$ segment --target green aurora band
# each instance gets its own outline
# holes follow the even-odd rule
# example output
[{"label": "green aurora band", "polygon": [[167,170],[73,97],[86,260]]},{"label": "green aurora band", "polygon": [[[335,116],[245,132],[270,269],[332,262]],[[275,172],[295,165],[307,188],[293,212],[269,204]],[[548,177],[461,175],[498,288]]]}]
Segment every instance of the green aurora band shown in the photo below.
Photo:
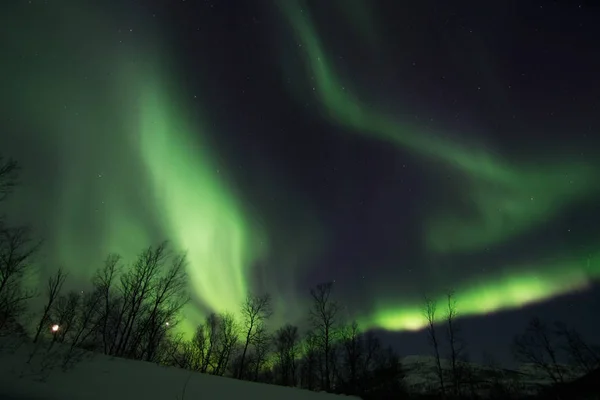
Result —
[{"label": "green aurora band", "polygon": [[[275,2],[293,31],[297,44],[296,48],[305,61],[305,74],[310,76],[314,91],[326,116],[334,123],[348,128],[355,133],[394,144],[451,167],[461,178],[460,194],[471,207],[472,218],[445,211],[425,221],[425,241],[431,251],[443,254],[479,250],[511,240],[552,219],[567,209],[597,193],[598,168],[588,163],[565,163],[540,166],[513,166],[481,150],[463,148],[414,124],[399,121],[360,102],[350,89],[350,85],[336,73],[313,23],[307,3],[297,0]],[[461,315],[478,315],[522,306],[587,287],[594,278],[600,277],[600,253],[593,255],[585,254],[544,264],[511,266],[512,271],[500,276],[487,275],[455,288]],[[407,302],[379,301],[374,314],[362,319],[363,325],[393,330],[418,329],[424,327],[422,299],[411,307]],[[361,20],[351,21],[350,25],[362,27],[361,32],[366,32],[365,13],[361,13]],[[354,10],[365,7],[361,0],[352,3]],[[355,11],[342,10],[340,14],[357,16]],[[443,304],[444,299],[442,295],[437,301]]]},{"label": "green aurora band", "polygon": [[140,152],[151,178],[158,208],[168,210],[163,223],[167,237],[187,252],[188,272],[194,292],[208,309],[216,312],[237,311],[251,289],[248,282],[247,271],[264,252],[266,239],[257,229],[253,229],[245,217],[241,206],[225,185],[219,173],[224,168],[211,161],[209,148],[198,140],[199,123],[188,125],[189,118],[180,111],[186,107],[178,101],[177,97],[171,98],[168,91],[163,89],[157,79],[160,74],[153,74],[141,80],[139,100],[139,118]]},{"label": "green aurora band", "polygon": [[[209,140],[218,133],[206,115],[196,116],[189,97],[178,86],[177,73],[162,61],[169,58],[159,39],[150,44],[119,30],[111,15],[72,1],[69,8],[15,6],[0,15],[1,42],[16,53],[0,66],[0,83],[10,96],[2,96],[2,109],[10,110],[12,117],[8,124],[13,147],[5,146],[3,150],[19,159],[25,167],[17,210],[27,210],[27,220],[45,233],[49,264],[63,263],[78,285],[89,279],[108,251],[120,252],[128,261],[149,244],[168,238],[176,249],[187,251],[195,307],[189,307],[183,329],[189,333],[207,311],[236,311],[246,294],[256,289],[253,274],[259,268],[255,263],[278,251],[273,244],[277,237],[246,211],[241,197],[228,182],[226,164],[217,158]],[[474,218],[466,221],[450,213],[426,221],[426,243],[433,250],[443,254],[474,249],[508,240],[559,213],[563,208],[588,195],[597,170],[588,165],[568,164],[546,168],[515,168],[481,151],[467,150],[369,109],[355,101],[330,65],[306,11],[300,13],[300,5],[292,0],[279,3],[304,49],[307,66],[316,79],[316,90],[330,120],[376,140],[385,140],[454,167],[467,184],[463,191],[474,207]],[[477,315],[516,307],[587,287],[591,280],[600,276],[600,254],[581,253],[571,258],[560,259],[544,264],[510,266],[515,272],[488,274],[455,287],[461,315]],[[420,302],[374,294],[374,312],[358,316],[364,326],[401,331],[423,327]],[[279,318],[295,318],[306,310],[305,301],[283,301],[284,293],[273,292]],[[26,184],[50,172],[59,186],[56,193],[42,184]],[[365,18],[367,7],[355,2],[356,8],[346,10],[348,16]],[[277,282],[276,289],[294,286],[287,282]],[[366,18],[353,24],[359,28],[367,23]],[[40,193],[47,195],[44,204],[39,206]],[[295,269],[309,268],[290,260]],[[312,236],[322,235],[314,225]],[[142,37],[161,36],[152,31]],[[262,272],[265,287],[271,284]],[[431,294],[443,300],[442,292]],[[374,32],[366,26],[361,32]]]},{"label": "green aurora band", "polygon": [[[52,170],[59,187],[55,202],[48,200],[45,210],[34,203],[40,198],[33,187],[24,186],[21,191],[30,196],[31,223],[38,227],[51,216],[47,224],[43,224],[49,263],[67,267],[74,285],[85,285],[108,252],[120,253],[128,263],[144,248],[167,238],[174,250],[186,252],[193,302],[187,310],[183,331],[192,332],[207,312],[236,312],[251,289],[248,275],[256,260],[266,249],[266,237],[245,215],[241,205],[222,177],[227,170],[212,154],[208,142],[207,119],[191,117],[190,106],[164,61],[169,55],[161,49],[159,40],[149,46],[117,30],[102,11],[73,3],[71,8],[36,8],[16,7],[2,17],[3,34],[20,53],[2,67],[2,83],[14,96],[4,104],[16,117],[12,123],[14,142],[28,143],[27,152],[18,146],[5,150],[26,165],[23,181],[30,182]],[[57,155],[56,165],[42,165],[29,157],[42,152]],[[24,28],[34,35],[21,37],[13,34]],[[37,69],[44,66],[44,74]]]}]

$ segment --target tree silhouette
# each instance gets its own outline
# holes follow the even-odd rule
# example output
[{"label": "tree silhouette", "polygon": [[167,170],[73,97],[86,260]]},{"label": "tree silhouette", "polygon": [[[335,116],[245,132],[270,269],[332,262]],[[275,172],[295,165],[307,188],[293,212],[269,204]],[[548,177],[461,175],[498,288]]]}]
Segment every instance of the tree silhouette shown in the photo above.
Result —
[{"label": "tree silhouette", "polygon": [[228,368],[233,349],[238,342],[240,331],[239,326],[232,314],[228,313],[224,313],[220,315],[220,320],[218,333],[217,350],[215,354],[216,361],[214,364],[214,368],[212,372],[215,375],[223,375]]},{"label": "tree silhouette", "polygon": [[0,202],[4,201],[14,190],[14,188],[18,185],[18,181],[20,170],[20,168],[15,159],[9,158],[8,159],[1,155],[0,156]]},{"label": "tree silhouette", "polygon": [[[33,341],[35,343],[38,341],[42,332],[46,328],[50,332],[50,322],[51,312],[55,303],[58,299],[67,275],[60,267],[55,274],[49,277],[47,284],[46,295],[46,302],[39,322],[36,331]],[[61,328],[55,321],[57,329],[54,334],[56,335]]]},{"label": "tree silhouette", "polygon": [[345,391],[347,393],[354,394],[360,391],[360,386],[363,370],[362,363],[365,356],[364,339],[357,322],[353,321],[350,325],[344,327],[341,331],[342,363],[344,367],[343,376]]},{"label": "tree silhouette", "polygon": [[561,347],[563,351],[565,351],[571,364],[575,366],[585,373],[590,373],[600,367],[600,351],[584,341],[580,334],[576,330],[569,328],[563,323],[556,322],[555,329],[556,334],[563,342]]},{"label": "tree silhouette", "polygon": [[278,373],[278,377],[277,381],[280,385],[287,386],[296,386],[296,360],[299,355],[299,336],[298,327],[288,324],[277,330],[274,337],[275,344],[276,358],[275,366]]},{"label": "tree silhouette", "polygon": [[99,332],[102,342],[102,346],[104,354],[110,354],[112,350],[113,338],[116,337],[118,326],[118,318],[115,319],[117,309],[121,302],[114,293],[114,283],[120,271],[119,263],[120,261],[120,255],[112,254],[105,259],[104,266],[97,271],[92,281],[94,288],[94,292],[98,292],[100,309],[99,312]]},{"label": "tree silhouette", "polygon": [[270,317],[272,313],[271,304],[271,297],[267,294],[260,296],[248,295],[242,306],[241,314],[243,319],[243,324],[245,331],[245,340],[239,364],[237,375],[238,379],[241,379],[245,371],[244,369],[245,365],[244,364],[249,346],[255,341],[257,333],[262,329],[264,329],[263,325],[266,319]]},{"label": "tree silhouette", "polygon": [[334,360],[333,351],[337,332],[339,304],[331,298],[333,284],[331,282],[318,285],[310,291],[312,299],[312,306],[310,310],[310,319],[314,334],[314,337],[318,346],[320,359],[320,373],[321,387],[326,391],[330,391],[332,378],[331,371]]},{"label": "tree silhouette", "polygon": [[462,337],[460,337],[460,329],[457,320],[458,316],[457,309],[457,304],[454,291],[449,291],[446,297],[446,312],[445,316],[446,322],[446,335],[450,352],[450,357],[452,384],[452,388],[454,397],[460,397],[462,394],[462,385],[466,377],[466,363],[462,362],[465,356],[464,351],[464,342]]},{"label": "tree silhouette", "polygon": [[68,338],[69,338],[73,330],[77,328],[75,326],[80,300],[80,293],[75,291],[71,291],[66,294],[60,294],[56,302],[52,306],[49,313],[50,319],[53,323],[57,324],[60,328],[53,336],[54,341],[62,343]]},{"label": "tree silhouette", "polygon": [[95,334],[97,338],[101,336],[102,318],[101,320],[102,302],[102,294],[97,290],[83,293],[79,295],[79,300],[76,312],[76,318],[70,331],[71,335],[70,339],[71,345],[71,350],[78,346],[85,345],[89,338]]},{"label": "tree silhouette", "polygon": [[433,349],[436,367],[436,374],[439,382],[441,395],[444,399],[446,396],[446,392],[444,376],[444,371],[441,364],[440,347],[435,327],[437,307],[436,303],[433,299],[426,297],[423,313],[427,323],[426,329],[429,342]]},{"label": "tree silhouette", "polygon": [[[26,287],[26,280],[31,269],[32,256],[40,249],[41,242],[37,242],[32,239],[31,230],[26,227],[10,227],[6,224],[4,215],[0,215],[0,331],[7,331],[11,332],[15,330],[23,331],[22,327],[17,320],[26,308],[28,300],[34,297],[35,292]],[[18,183],[20,168],[15,160],[6,158],[0,155],[0,204],[13,192]]]},{"label": "tree silhouette", "polygon": [[317,387],[316,382],[318,377],[316,373],[320,359],[320,349],[317,337],[313,331],[308,331],[305,336],[302,348],[303,357],[302,361],[300,378],[302,387],[309,390],[315,390]]},{"label": "tree silhouette", "polygon": [[564,381],[563,371],[558,362],[558,349],[547,326],[538,318],[534,317],[530,321],[524,333],[515,337],[513,343],[513,352],[518,361],[531,363],[542,371],[556,384],[563,383]]},{"label": "tree silhouette", "polygon": [[25,227],[20,227],[14,228],[2,226],[0,229],[0,331],[13,327],[17,322],[17,317],[23,313],[27,306],[27,302],[34,297],[35,293],[33,290],[27,288],[25,282],[28,275],[32,268],[31,263],[33,256],[40,248],[41,242],[35,242],[32,238],[30,229]]},{"label": "tree silhouette", "polygon": [[252,342],[254,350],[253,365],[253,380],[258,381],[261,373],[267,361],[267,358],[272,347],[273,341],[272,336],[267,329],[265,324],[263,322],[257,329],[254,335]]},{"label": "tree silhouette", "polygon": [[[219,343],[220,338],[219,331],[221,322],[221,318],[218,314],[212,313],[206,318],[205,325],[203,331],[203,336],[204,340],[208,341],[208,344],[201,371],[206,373],[208,372],[208,368],[215,369],[211,363],[212,360],[217,351]],[[197,335],[199,333],[197,330]]]}]

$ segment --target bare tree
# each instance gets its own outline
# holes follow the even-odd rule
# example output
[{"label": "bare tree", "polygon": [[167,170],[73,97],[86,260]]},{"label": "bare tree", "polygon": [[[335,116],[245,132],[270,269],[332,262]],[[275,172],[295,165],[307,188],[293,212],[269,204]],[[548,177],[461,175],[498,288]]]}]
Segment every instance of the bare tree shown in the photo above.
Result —
[{"label": "bare tree", "polygon": [[36,242],[32,240],[30,229],[25,227],[10,228],[6,227],[0,227],[0,330],[16,323],[17,316],[23,312],[26,306],[27,301],[34,297],[34,292],[25,286],[25,281],[32,268],[31,262],[34,255],[41,246],[41,242]]},{"label": "bare tree", "polygon": [[462,388],[461,388],[463,381],[463,372],[466,372],[462,360],[464,353],[464,343],[460,335],[460,330],[457,321],[457,305],[455,295],[453,291],[447,293],[446,324],[446,334],[450,351],[450,355],[453,393],[455,397],[460,397]]},{"label": "bare tree", "polygon": [[6,199],[7,196],[12,193],[12,192],[18,183],[18,179],[20,168],[17,162],[13,159],[7,159],[0,154],[0,202]]},{"label": "bare tree", "polygon": [[271,302],[271,297],[266,293],[265,295],[259,296],[249,295],[246,299],[242,306],[242,315],[246,336],[244,345],[240,360],[239,369],[236,375],[238,379],[241,379],[244,373],[244,365],[247,352],[250,345],[253,341],[259,328],[263,325],[264,321],[270,317],[272,313]]},{"label": "bare tree", "polygon": [[266,363],[269,352],[271,348],[272,342],[272,335],[270,335],[264,323],[261,323],[259,327],[256,330],[254,337],[252,341],[254,353],[253,370],[254,368],[253,379],[254,381],[258,381],[261,373]]},{"label": "bare tree", "polygon": [[160,272],[167,257],[167,243],[165,242],[155,248],[149,247],[139,255],[136,261],[128,271],[121,276],[119,288],[123,299],[119,316],[119,333],[115,338],[112,347],[115,355],[123,355],[134,356],[136,348],[130,347],[132,338],[138,325],[147,302],[149,298],[155,289]]},{"label": "bare tree", "polygon": [[218,350],[220,335],[219,336],[221,322],[221,318],[218,314],[212,313],[206,319],[203,331],[203,335],[208,343],[206,345],[206,350],[201,371],[201,372],[205,373],[209,371],[209,367],[214,370],[215,367],[212,364],[212,360],[214,356]]},{"label": "bare tree", "polygon": [[63,342],[70,336],[68,336],[72,331],[76,329],[75,325],[80,301],[80,293],[71,290],[69,293],[60,295],[50,310],[50,319],[60,327],[60,330],[53,335],[53,340],[59,342]]},{"label": "bare tree", "polygon": [[365,398],[381,398],[388,399],[401,397],[405,394],[402,382],[404,375],[400,362],[398,354],[390,347],[380,348],[375,355],[373,368],[367,371],[362,379],[364,381],[360,394]]},{"label": "bare tree", "polygon": [[97,290],[93,290],[93,291],[82,293],[80,297],[79,305],[77,311],[77,317],[73,328],[73,332],[71,340],[71,351],[75,347],[85,343],[88,338],[95,332],[99,332],[101,329],[103,321],[101,317],[102,307],[102,293]]},{"label": "bare tree", "polygon": [[556,334],[563,340],[562,349],[567,353],[570,362],[578,368],[584,373],[590,373],[600,367],[600,352],[592,346],[587,343],[576,330],[569,328],[563,323],[557,322],[555,325]]},{"label": "bare tree", "polygon": [[119,264],[121,259],[120,255],[110,254],[106,259],[102,268],[97,271],[93,279],[94,291],[96,291],[100,299],[101,308],[99,320],[99,327],[104,353],[109,355],[112,350],[112,345],[115,341],[120,321],[121,313],[118,314],[117,320],[113,322],[112,320],[115,315],[115,311],[119,306],[119,302],[113,295],[114,282],[120,270]]},{"label": "bare tree", "polygon": [[556,384],[565,382],[562,369],[558,363],[557,348],[551,337],[551,333],[543,322],[538,318],[532,318],[526,330],[523,334],[516,336],[513,343],[513,352],[518,361],[531,363],[542,371]]},{"label": "bare tree", "polygon": [[333,347],[337,332],[337,318],[340,307],[338,303],[331,299],[333,284],[330,282],[318,285],[310,291],[312,299],[312,306],[310,310],[310,319],[317,343],[322,357],[321,370],[321,381],[322,389],[330,392],[332,376],[331,377],[332,364],[334,360],[333,353]]},{"label": "bare tree", "polygon": [[151,246],[140,253],[134,263],[127,269],[122,268],[120,256],[113,254],[108,256],[102,268],[98,270],[93,280],[97,314],[94,318],[92,335],[100,342],[105,354],[121,356],[149,361],[155,361],[168,358],[173,346],[166,340],[179,320],[179,313],[189,299],[185,256],[171,252],[166,241],[156,246]]},{"label": "bare tree", "polygon": [[350,325],[343,328],[341,334],[341,343],[343,350],[343,365],[346,369],[344,379],[346,388],[345,391],[346,394],[357,394],[359,390],[360,379],[363,372],[364,372],[361,368],[361,362],[365,356],[364,351],[364,339],[357,322],[353,321]]},{"label": "bare tree", "polygon": [[[60,267],[56,273],[49,278],[47,284],[47,289],[46,293],[47,297],[45,305],[39,322],[36,331],[33,341],[35,343],[37,342],[42,332],[45,327],[49,329],[51,311],[55,302],[59,297],[63,285],[66,279],[67,275]],[[60,325],[56,326],[60,329]]]},{"label": "bare tree", "polygon": [[440,348],[435,327],[436,319],[437,304],[433,299],[426,297],[425,300],[425,306],[423,312],[425,318],[427,322],[427,333],[429,342],[433,349],[436,366],[436,373],[439,381],[441,394],[445,399],[446,395],[446,391],[444,377],[444,372],[441,363]]},{"label": "bare tree", "polygon": [[302,353],[303,351],[303,358],[301,368],[301,386],[309,390],[316,390],[316,382],[317,378],[316,373],[320,358],[320,348],[317,336],[313,331],[309,331],[306,335],[303,344]]},{"label": "bare tree", "polygon": [[240,331],[239,327],[232,314],[224,313],[219,316],[220,322],[218,336],[218,348],[216,354],[216,362],[212,373],[215,375],[223,375],[228,368],[232,351],[236,344],[237,344]]},{"label": "bare tree", "polygon": [[164,275],[158,279],[149,298],[149,311],[147,316],[145,316],[142,322],[132,345],[135,348],[140,345],[140,342],[145,339],[145,347],[142,352],[146,361],[153,361],[157,354],[160,342],[164,337],[168,329],[175,327],[177,322],[177,316],[183,307],[189,300],[187,289],[188,284],[185,269],[186,263],[184,255],[174,257],[171,261],[171,265]]},{"label": "bare tree", "polygon": [[288,324],[276,331],[274,338],[275,342],[276,360],[276,365],[279,375],[279,384],[286,386],[295,386],[296,382],[296,359],[299,354],[299,336],[298,327]]}]

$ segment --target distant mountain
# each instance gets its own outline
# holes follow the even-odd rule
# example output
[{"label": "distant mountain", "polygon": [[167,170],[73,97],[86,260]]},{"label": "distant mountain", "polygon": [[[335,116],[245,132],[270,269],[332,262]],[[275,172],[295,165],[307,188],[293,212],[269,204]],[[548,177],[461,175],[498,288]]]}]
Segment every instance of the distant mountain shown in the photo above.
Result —
[{"label": "distant mountain", "polygon": [[[492,388],[500,386],[526,394],[534,394],[553,383],[544,371],[531,364],[523,364],[517,369],[510,369],[483,365],[469,362],[461,364],[465,381],[464,390],[473,391],[480,395],[484,396],[490,392]],[[404,357],[401,361],[406,375],[404,381],[409,392],[416,393],[429,393],[438,391],[440,386],[436,365],[435,358],[431,356],[421,356],[415,355]],[[565,380],[570,381],[581,377],[583,373],[567,366],[563,366]],[[450,372],[451,364],[449,360],[441,359],[442,367],[445,371],[445,382],[449,384],[451,380]]]}]

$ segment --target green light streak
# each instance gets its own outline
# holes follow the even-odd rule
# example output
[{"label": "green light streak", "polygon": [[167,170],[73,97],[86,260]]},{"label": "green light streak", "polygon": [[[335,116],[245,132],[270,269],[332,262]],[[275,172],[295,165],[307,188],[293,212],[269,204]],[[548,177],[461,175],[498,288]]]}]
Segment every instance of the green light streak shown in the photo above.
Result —
[{"label": "green light streak", "polygon": [[[503,275],[487,275],[479,280],[472,280],[456,288],[455,295],[458,311],[461,317],[491,314],[491,313],[521,307],[579,290],[585,290],[590,284],[592,279],[600,278],[600,252],[592,256],[575,259],[566,259],[544,265],[544,272],[535,271],[540,265],[522,265],[518,268],[526,272],[518,273],[507,273]],[[376,306],[377,310],[374,315],[365,318],[362,322],[365,326],[390,330],[418,330],[424,327],[427,323],[423,315],[424,300],[420,303],[405,303],[395,306],[390,302],[382,302]],[[444,319],[446,300],[443,295],[433,299],[437,304],[436,318],[438,322]]]},{"label": "green light streak", "polygon": [[150,76],[143,79],[139,98],[140,134],[140,153],[150,175],[157,206],[165,212],[163,223],[168,236],[179,247],[187,251],[189,264],[188,270],[195,293],[209,309],[217,312],[237,311],[250,290],[246,273],[258,256],[264,249],[264,238],[251,228],[244,216],[241,208],[225,185],[219,173],[222,169],[211,159],[209,147],[198,138],[198,132],[205,132],[183,115],[181,103],[162,87],[156,76]]},{"label": "green light streak", "polygon": [[471,216],[464,218],[446,210],[430,217],[425,223],[426,241],[431,249],[440,252],[470,251],[511,239],[556,216],[564,209],[583,199],[598,189],[592,184],[599,176],[597,168],[586,163],[555,162],[551,165],[535,165],[513,166],[482,150],[464,148],[438,135],[434,135],[413,124],[399,121],[375,110],[357,100],[349,85],[337,75],[323,47],[310,17],[310,11],[298,1],[277,2],[293,29],[309,73],[314,79],[315,91],[325,114],[334,122],[344,127],[351,128],[353,132],[410,149],[416,153],[444,163],[455,169],[459,176],[460,183],[457,195],[462,198],[462,202],[469,205]]}]

